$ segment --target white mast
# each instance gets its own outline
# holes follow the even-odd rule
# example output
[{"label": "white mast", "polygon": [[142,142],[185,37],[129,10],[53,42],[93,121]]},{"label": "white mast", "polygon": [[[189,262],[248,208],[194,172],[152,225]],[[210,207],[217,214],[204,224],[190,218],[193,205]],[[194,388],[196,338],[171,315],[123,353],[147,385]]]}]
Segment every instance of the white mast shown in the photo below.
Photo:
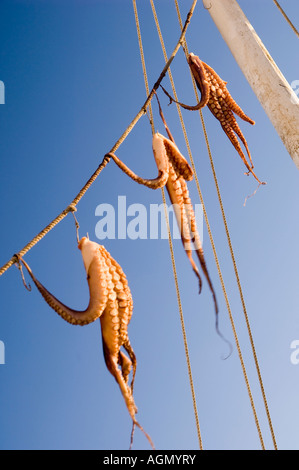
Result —
[{"label": "white mast", "polygon": [[259,37],[239,6],[236,0],[203,0],[203,4],[207,9],[226,43],[268,116],[290,155],[299,170],[299,99],[281,72]]}]

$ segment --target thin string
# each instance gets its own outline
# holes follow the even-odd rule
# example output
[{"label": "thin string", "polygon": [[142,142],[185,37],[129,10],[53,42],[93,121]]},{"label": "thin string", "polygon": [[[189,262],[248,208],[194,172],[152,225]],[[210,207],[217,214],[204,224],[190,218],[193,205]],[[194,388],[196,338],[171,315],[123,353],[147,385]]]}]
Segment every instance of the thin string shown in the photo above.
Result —
[{"label": "thin string", "polygon": [[[213,175],[221,211],[223,219],[231,256],[234,268],[237,283],[250,341],[263,399],[268,421],[273,443],[275,449],[277,449],[276,441],[271,418],[265,392],[255,347],[248,316],[242,288],[236,262],[224,209],[220,190],[214,164],[208,137],[202,111],[200,109],[200,116],[205,139]],[[259,423],[257,416],[251,391],[238,339],[231,310],[226,291],[218,259],[215,256],[218,271],[228,311],[237,347],[242,369],[246,384],[256,424],[263,450],[264,449],[264,445]],[[175,0],[175,4],[180,25],[182,29],[182,22],[178,2],[179,1]],[[191,74],[197,102],[199,99],[197,89],[193,76]],[[184,50],[188,55],[188,47],[185,39],[184,46]]]},{"label": "thin string", "polygon": [[[146,92],[147,96],[149,93],[149,88],[148,79],[145,61],[144,54],[141,32],[137,7],[136,0],[133,0],[133,4],[135,20],[138,39],[138,42],[140,53],[144,80]],[[149,105],[150,121],[152,132],[153,135],[155,132],[153,114],[152,108],[152,104],[150,103]]]},{"label": "thin string", "polygon": [[[196,399],[189,352],[185,327],[183,311],[179,286],[176,267],[172,240],[167,208],[164,188],[161,188],[164,209],[167,228],[169,245],[173,272],[175,284],[178,305],[183,339],[187,366],[192,398],[195,420],[200,450],[203,450],[203,446],[198,415]],[[136,0],[133,0],[134,12],[139,45],[146,91],[148,95],[148,82],[146,69],[141,34],[139,21]],[[151,105],[150,106],[150,110],[152,133],[155,133],[154,126],[153,115]]]},{"label": "thin string", "polygon": [[32,289],[30,284],[27,285],[24,275],[22,265],[20,261],[20,259],[18,255],[15,255],[16,259],[17,267],[19,269],[21,276],[24,287],[30,292]]}]

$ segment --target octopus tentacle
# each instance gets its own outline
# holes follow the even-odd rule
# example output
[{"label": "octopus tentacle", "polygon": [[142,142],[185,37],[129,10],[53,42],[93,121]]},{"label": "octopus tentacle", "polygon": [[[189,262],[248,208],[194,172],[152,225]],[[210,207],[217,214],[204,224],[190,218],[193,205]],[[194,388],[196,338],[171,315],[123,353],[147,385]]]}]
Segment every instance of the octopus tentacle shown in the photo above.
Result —
[{"label": "octopus tentacle", "polygon": [[[202,63],[206,71],[206,76],[210,83],[210,87],[210,91],[215,92],[221,102],[221,100],[229,104],[229,108],[243,120],[253,125],[255,124],[255,121],[245,114],[241,108],[232,97],[228,90],[226,86],[227,82],[222,80],[220,76],[216,73],[214,69],[207,64],[203,62]],[[211,89],[211,86],[215,87]]]},{"label": "octopus tentacle", "polygon": [[[80,311],[72,309],[61,302],[43,286],[41,282],[37,280],[27,263],[20,257],[21,261],[26,268],[30,276],[41,294],[50,307],[63,318],[66,322],[76,325],[86,325],[94,321],[101,316],[106,306],[107,298],[105,274],[106,270],[104,266],[99,259],[92,263],[88,276],[88,280],[90,295],[90,301],[87,309]],[[96,287],[92,284],[90,280],[94,275],[97,274],[98,278],[98,282]],[[97,291],[97,295],[93,297],[93,291]]]},{"label": "octopus tentacle", "polygon": [[110,349],[107,345],[107,343],[103,338],[103,350],[105,362],[108,370],[112,374],[119,386],[122,394],[124,398],[127,408],[132,419],[135,423],[135,415],[137,411],[137,408],[130,390],[122,373],[118,366],[118,358],[111,354]]},{"label": "octopus tentacle", "polygon": [[[128,384],[129,376],[132,369],[132,363],[130,359],[121,351],[119,351],[118,364],[120,365],[122,373],[122,375],[126,383]],[[132,389],[131,387],[131,391],[132,393]]]},{"label": "octopus tentacle", "polygon": [[[187,60],[192,74],[198,88],[201,93],[201,101],[195,106],[186,105],[173,99],[166,90],[162,87],[163,90],[170,99],[186,109],[191,110],[197,110],[207,105],[211,112],[219,121],[224,131],[239,154],[248,170],[260,184],[267,184],[260,181],[252,170],[254,167],[249,149],[246,140],[239,127],[233,113],[252,125],[256,122],[246,115],[230,94],[226,86],[227,82],[223,80],[209,65],[199,59],[199,57],[190,52]],[[249,165],[238,141],[237,137],[239,137],[245,148],[249,158],[251,166]],[[159,103],[160,114],[168,132],[168,129],[162,116],[160,104]]]},{"label": "octopus tentacle", "polygon": [[130,385],[132,395],[133,393],[134,383],[135,379],[137,363],[136,357],[132,347],[130,343],[129,338],[128,338],[124,341],[123,346],[124,348],[129,355],[130,360],[133,371],[132,374],[131,384]]},{"label": "octopus tentacle", "polygon": [[184,181],[182,185],[183,195],[183,202],[187,212],[190,233],[192,237],[194,247],[199,261],[203,272],[210,288],[214,302],[216,316],[219,311],[217,302],[216,295],[208,270],[201,241],[197,229],[195,216],[188,189],[187,185]]},{"label": "octopus tentacle", "polygon": [[247,142],[242,133],[238,124],[236,122],[235,125],[234,130],[237,135],[240,139],[244,146],[246,150],[250,163],[252,169],[254,168],[254,164],[253,163]]},{"label": "octopus tentacle", "polygon": [[169,161],[171,162],[173,166],[175,171],[178,175],[183,177],[183,179],[189,181],[193,179],[193,171],[189,164],[185,158],[181,153],[173,141],[164,137],[160,134],[163,139],[164,144]]},{"label": "octopus tentacle", "polygon": [[[137,408],[133,396],[133,388],[137,363],[135,354],[128,338],[127,327],[132,315],[133,303],[131,293],[128,287],[126,277],[120,266],[111,256],[103,246],[100,249],[109,271],[107,277],[108,297],[107,306],[103,314],[100,319],[102,334],[103,349],[106,366],[115,379],[119,386],[128,410],[133,422],[145,435],[148,439],[152,447],[154,447],[151,439],[136,419]],[[133,374],[130,388],[128,384],[129,373],[133,367]],[[128,358],[120,349],[122,346],[129,353]],[[117,368],[119,364],[121,369]]]},{"label": "octopus tentacle", "polygon": [[[192,53],[190,53],[188,58],[188,62],[189,66],[198,88],[201,93],[201,100],[199,104],[197,110],[207,105],[210,97],[210,85],[203,62],[197,56]],[[196,106],[193,108],[196,109]]]},{"label": "octopus tentacle", "polygon": [[[133,366],[133,371],[131,385],[130,385],[132,394],[135,377],[137,363],[135,354],[129,340],[127,328],[132,316],[133,308],[133,302],[126,276],[120,266],[111,256],[103,246],[102,248],[102,252],[107,264],[109,267],[109,271],[111,275],[114,287],[115,297],[117,304],[118,320],[119,318],[118,329],[118,347],[119,349],[122,345],[129,355],[130,360],[121,351],[119,352],[120,356],[119,358],[123,372],[128,371],[130,363],[130,371]],[[128,373],[125,372],[126,378],[125,380],[128,381]]]},{"label": "octopus tentacle", "polygon": [[[166,122],[158,97],[157,98],[159,109],[159,113],[169,138],[164,137],[164,143],[169,163],[169,178],[166,184],[166,188],[173,206],[176,217],[181,233],[181,237],[185,251],[193,269],[199,281],[199,293],[201,292],[202,286],[202,280],[197,267],[192,256],[192,246],[194,246],[200,263],[211,290],[214,302],[216,314],[216,319],[218,314],[218,306],[214,289],[208,272],[200,239],[196,225],[194,212],[190,198],[186,181],[193,179],[193,171],[186,160],[179,151],[176,145]],[[200,62],[198,65],[203,70]],[[192,55],[190,61],[193,61]]]},{"label": "octopus tentacle", "polygon": [[170,176],[166,186],[169,197],[172,204],[181,235],[181,238],[186,254],[197,277],[199,282],[199,293],[201,292],[202,286],[202,280],[200,274],[192,256],[192,241],[189,226],[188,216],[186,210],[184,203],[182,185],[184,181],[182,177],[176,174],[176,173],[171,163],[170,166]]},{"label": "octopus tentacle", "polygon": [[[210,95],[208,103],[208,107],[212,113],[219,121],[223,130],[237,151],[248,170],[260,184],[263,184],[252,170],[254,167],[247,142],[238,124],[233,113],[237,115],[243,120],[254,126],[255,121],[248,117],[232,97],[226,86],[227,82],[223,81],[217,73],[206,63],[202,62],[206,72],[206,77],[210,84]],[[239,137],[245,148],[249,158],[251,166],[249,164],[242,150],[237,137]]]},{"label": "octopus tentacle", "polygon": [[248,163],[243,152],[239,143],[235,135],[232,131],[231,128],[226,127],[228,126],[223,125],[222,128],[237,151],[245,165],[248,170],[248,172],[252,174],[257,181],[258,181],[259,185],[263,185],[267,183],[261,181],[260,180],[257,176],[253,170],[253,166],[251,167]]},{"label": "octopus tentacle", "polygon": [[[216,328],[219,334],[218,325],[218,306],[215,291],[207,269],[201,242],[196,225],[195,217],[186,181],[193,179],[193,171],[186,160],[181,154],[175,144],[174,139],[166,122],[159,99],[156,94],[159,109],[159,113],[169,138],[161,136],[164,140],[164,144],[169,162],[169,178],[166,184],[166,188],[173,206],[178,224],[181,231],[181,237],[185,251],[193,269],[199,281],[199,293],[201,292],[202,286],[202,281],[197,267],[192,256],[192,246],[194,247],[202,269],[209,285],[214,301],[216,316]],[[202,83],[201,87],[208,83],[205,79],[204,69],[200,59],[192,54],[190,54],[188,62],[195,71],[196,78]]]},{"label": "octopus tentacle", "polygon": [[131,444],[132,446],[133,435],[135,427],[136,426],[142,431],[148,440],[151,445],[153,449],[155,448],[150,436],[146,432],[144,429],[136,419],[137,408],[135,404],[131,389],[127,384],[126,380],[119,368],[116,358],[110,352],[107,344],[103,338],[103,348],[104,356],[107,368],[111,374],[112,374],[119,386],[123,397],[125,401],[127,408],[133,422],[133,426],[131,436]]}]

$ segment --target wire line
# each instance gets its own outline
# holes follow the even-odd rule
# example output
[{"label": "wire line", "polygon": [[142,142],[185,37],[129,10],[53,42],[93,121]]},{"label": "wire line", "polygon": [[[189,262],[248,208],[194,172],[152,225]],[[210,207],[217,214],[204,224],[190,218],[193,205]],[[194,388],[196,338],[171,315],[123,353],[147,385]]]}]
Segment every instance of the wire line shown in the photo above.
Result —
[{"label": "wire line", "polygon": [[282,8],[277,0],[273,0],[275,4],[282,14],[290,26],[297,36],[298,37],[299,37],[299,33],[295,26],[294,25],[286,14],[284,10]]}]

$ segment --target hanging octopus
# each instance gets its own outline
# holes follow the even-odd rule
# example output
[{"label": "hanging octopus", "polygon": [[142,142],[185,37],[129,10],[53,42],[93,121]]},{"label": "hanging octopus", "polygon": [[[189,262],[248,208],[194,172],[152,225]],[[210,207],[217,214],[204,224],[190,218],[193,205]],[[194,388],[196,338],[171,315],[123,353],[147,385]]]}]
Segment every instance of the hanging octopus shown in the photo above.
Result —
[{"label": "hanging octopus", "polygon": [[[209,109],[220,123],[223,130],[237,151],[248,171],[247,174],[251,173],[260,185],[266,183],[260,181],[253,170],[254,167],[248,145],[246,140],[235,118],[234,113],[247,122],[254,125],[254,121],[246,115],[231,96],[226,86],[227,82],[223,81],[215,71],[208,65],[199,59],[199,57],[190,52],[188,59],[188,63],[191,71],[201,95],[201,100],[196,106],[190,106],[174,100],[165,89],[161,86],[163,90],[171,100],[177,103],[187,110],[198,110],[207,105]],[[241,140],[246,150],[249,160],[247,160],[243,152],[237,137]]]},{"label": "hanging octopus", "polygon": [[[134,426],[140,427],[154,449],[151,439],[136,419],[137,410],[133,396],[133,388],[137,364],[136,357],[129,340],[127,328],[133,312],[133,301],[126,277],[121,267],[103,246],[91,241],[84,236],[78,243],[78,247],[81,251],[88,282],[90,298],[88,307],[83,311],[73,310],[62,303],[49,292],[36,278],[27,263],[19,256],[18,261],[23,263],[36,286],[47,303],[52,308],[66,321],[74,325],[86,325],[100,318],[103,350],[106,366],[115,379],[119,386],[129,413],[133,423],[133,428],[131,436],[131,446],[133,441]],[[128,385],[129,375],[133,368],[130,386]],[[127,352],[128,356],[121,350],[121,346]]]},{"label": "hanging octopus", "polygon": [[180,152],[173,139],[167,126],[160,107],[160,113],[166,128],[169,138],[167,138],[159,133],[153,134],[152,144],[154,156],[159,172],[157,178],[153,179],[145,179],[137,175],[131,170],[113,153],[108,153],[107,156],[111,157],[118,166],[123,171],[136,182],[144,185],[152,189],[161,188],[166,185],[166,188],[175,213],[176,219],[180,230],[181,238],[185,251],[193,269],[199,281],[199,292],[201,292],[202,282],[200,274],[192,256],[193,248],[194,248],[202,269],[212,293],[216,315],[216,325],[218,331],[218,306],[215,293],[211,279],[209,275],[200,238],[197,230],[195,216],[189,194],[187,184],[193,177],[193,171],[184,157]]}]

